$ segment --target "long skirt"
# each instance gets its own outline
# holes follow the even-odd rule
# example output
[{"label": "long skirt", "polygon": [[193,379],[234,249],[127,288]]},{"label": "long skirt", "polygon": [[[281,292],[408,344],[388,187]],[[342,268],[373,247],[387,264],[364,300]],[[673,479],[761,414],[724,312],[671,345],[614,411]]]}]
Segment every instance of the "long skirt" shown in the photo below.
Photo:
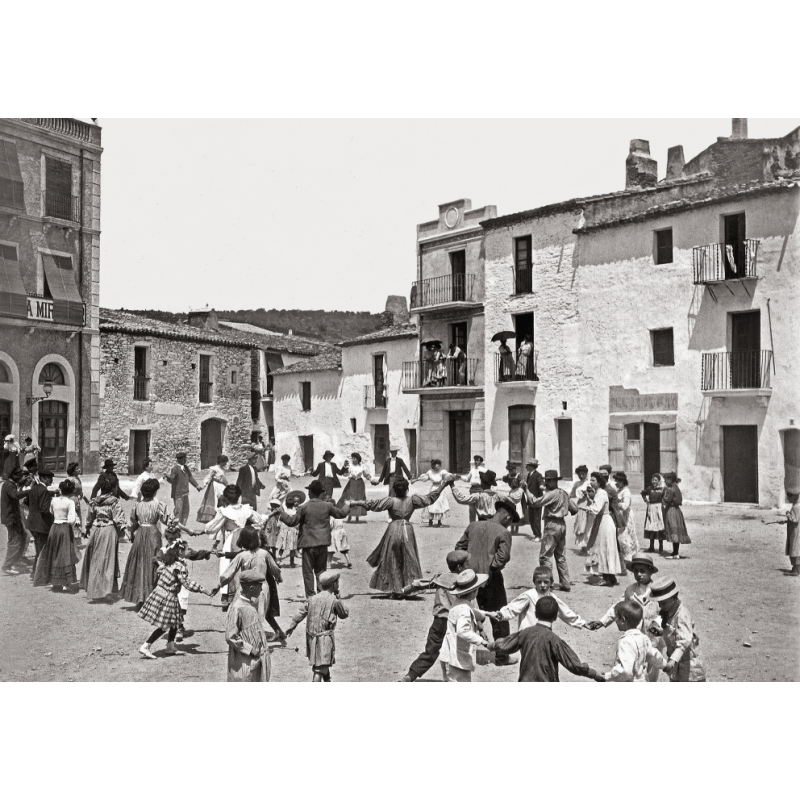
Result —
[{"label": "long skirt", "polygon": [[119,574],[118,538],[116,527],[112,524],[96,527],[90,535],[89,543],[85,552],[80,583],[80,587],[86,591],[88,600],[103,599],[119,590],[118,582]]},{"label": "long skirt", "polygon": [[613,520],[609,514],[604,514],[600,521],[595,541],[589,552],[586,563],[587,571],[594,575],[616,575],[622,571],[622,565],[619,558],[615,525]]},{"label": "long skirt", "polygon": [[122,595],[126,601],[136,604],[143,603],[153,591],[156,583],[156,565],[154,560],[162,545],[162,537],[159,528],[154,525],[143,525],[134,533],[134,540],[127,559],[122,585]]},{"label": "long skirt", "polygon": [[286,553],[297,550],[298,532],[297,527],[289,526],[281,522],[279,525],[276,547],[279,552]]},{"label": "long skirt", "polygon": [[691,540],[686,529],[684,517],[680,507],[674,506],[670,506],[665,509],[664,516],[665,536],[666,540],[672,543],[685,544],[690,544]]},{"label": "long skirt", "polygon": [[[241,528],[236,528],[231,531],[225,532],[222,551],[225,553],[233,552],[236,545]],[[230,584],[223,586],[220,592],[220,598],[223,605],[229,604],[233,599],[235,591],[230,591]],[[227,571],[233,560],[222,556],[218,558],[219,564],[219,575],[221,576]]]},{"label": "long skirt", "polygon": [[39,556],[34,577],[34,586],[42,586],[50,584],[54,586],[69,586],[77,581],[76,565],[80,559],[75,546],[72,526],[66,522],[57,522],[52,525],[46,542]]},{"label": "long skirt", "polygon": [[[348,481],[337,504],[337,508],[343,508],[345,502],[350,501],[362,501],[366,500],[366,492],[363,479],[351,477]],[[362,507],[358,507],[348,511],[348,516],[358,518],[367,514],[366,508]]]},{"label": "long skirt", "polygon": [[644,537],[651,540],[651,545],[655,540],[662,541],[665,539],[664,521],[661,504],[657,503],[649,504],[648,502],[644,527]]},{"label": "long skirt", "polygon": [[393,520],[387,528],[377,547],[367,559],[367,563],[375,569],[369,584],[370,588],[385,592],[401,593],[404,587],[422,578],[419,556],[413,526],[405,520]]},{"label": "long skirt", "polygon": [[177,594],[158,584],[145,602],[138,614],[141,618],[158,628],[165,630],[173,627],[177,628],[181,623],[180,607]]},{"label": "long skirt", "polygon": [[200,507],[197,512],[196,519],[198,523],[206,523],[212,520],[216,515],[218,501],[225,487],[220,483],[216,481],[211,481],[207,487],[204,493]]},{"label": "long skirt", "polygon": [[627,523],[625,528],[617,534],[619,549],[622,558],[624,562],[628,562],[640,551],[634,517],[633,513],[629,513]]},{"label": "long skirt", "polygon": [[594,520],[594,514],[589,512],[584,508],[579,507],[574,521],[573,530],[575,538],[575,545],[579,547],[584,547],[587,545]]},{"label": "long skirt", "polygon": [[786,550],[785,554],[791,558],[796,559],[800,558],[800,525],[796,524],[788,523],[787,527]]},{"label": "long skirt", "polygon": [[429,506],[423,508],[421,518],[423,522],[441,522],[447,520],[450,508],[447,496],[442,492],[436,501]]}]

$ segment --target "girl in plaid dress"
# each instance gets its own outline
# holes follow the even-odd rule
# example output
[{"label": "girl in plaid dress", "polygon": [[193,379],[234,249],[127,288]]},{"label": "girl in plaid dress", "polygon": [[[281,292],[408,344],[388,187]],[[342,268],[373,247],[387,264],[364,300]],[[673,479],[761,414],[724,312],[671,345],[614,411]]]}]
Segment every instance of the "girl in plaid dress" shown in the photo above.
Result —
[{"label": "girl in plaid dress", "polygon": [[156,657],[151,651],[151,645],[167,631],[168,637],[166,652],[169,656],[179,654],[174,641],[178,628],[181,623],[181,616],[178,595],[182,586],[194,592],[201,592],[212,598],[220,587],[207,591],[199,584],[190,579],[185,565],[181,560],[178,548],[169,548],[161,556],[156,586],[138,613],[140,617],[157,627],[138,651],[143,657],[152,659]]}]

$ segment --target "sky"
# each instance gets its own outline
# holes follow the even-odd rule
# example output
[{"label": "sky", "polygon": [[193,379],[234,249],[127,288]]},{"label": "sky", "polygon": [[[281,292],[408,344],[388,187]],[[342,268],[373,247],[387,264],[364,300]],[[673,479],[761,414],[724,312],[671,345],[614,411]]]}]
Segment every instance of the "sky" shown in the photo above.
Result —
[{"label": "sky", "polygon": [[[439,204],[470,197],[474,208],[495,204],[498,216],[576,197],[625,189],[625,161],[631,139],[647,139],[661,179],[665,176],[667,148],[681,144],[687,161],[721,136],[730,136],[732,119],[292,120],[258,119],[98,119],[102,132],[101,305],[114,308],[157,309],[179,312],[208,305],[225,310],[258,308],[381,311],[389,294],[408,295],[416,273],[416,225],[437,218]],[[800,124],[800,119],[749,119],[750,138],[782,136]]]}]

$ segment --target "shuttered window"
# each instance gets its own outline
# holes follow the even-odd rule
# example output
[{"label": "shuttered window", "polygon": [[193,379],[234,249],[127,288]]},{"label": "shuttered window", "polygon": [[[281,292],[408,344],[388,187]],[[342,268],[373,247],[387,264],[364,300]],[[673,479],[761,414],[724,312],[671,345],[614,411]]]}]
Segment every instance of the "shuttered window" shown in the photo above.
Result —
[{"label": "shuttered window", "polygon": [[611,423],[608,429],[608,461],[614,471],[622,471],[624,468],[624,429],[622,425]]},{"label": "shuttered window", "polygon": [[677,456],[676,423],[662,424],[660,428],[660,464],[662,472],[677,472]]},{"label": "shuttered window", "polygon": [[515,294],[532,293],[532,236],[525,236],[514,239],[515,259]]},{"label": "shuttered window", "polygon": [[22,278],[16,248],[8,245],[0,245],[0,316],[6,316],[20,318],[27,318],[27,297]]},{"label": "shuttered window", "polygon": [[211,369],[211,355],[199,355],[199,361],[200,371],[199,378],[199,401],[202,403],[212,403],[212,388],[213,384],[211,378],[212,374]]},{"label": "shuttered window", "polygon": [[15,143],[0,139],[0,205],[10,206],[16,208],[24,208],[23,182],[19,164],[17,151]]},{"label": "shuttered window", "polygon": [[300,382],[300,389],[302,410],[307,411],[311,410],[311,384],[309,380],[308,382]]}]

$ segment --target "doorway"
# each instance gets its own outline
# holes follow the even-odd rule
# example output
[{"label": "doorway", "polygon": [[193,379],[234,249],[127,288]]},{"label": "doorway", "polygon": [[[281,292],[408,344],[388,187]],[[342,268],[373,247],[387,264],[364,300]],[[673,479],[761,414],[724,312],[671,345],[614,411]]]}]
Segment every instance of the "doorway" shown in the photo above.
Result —
[{"label": "doorway", "polygon": [[760,310],[731,314],[731,342],[730,385],[732,389],[747,388],[756,388],[760,386],[761,363],[760,340]]},{"label": "doorway", "polygon": [[557,431],[559,454],[559,468],[560,474],[564,480],[570,479],[573,472],[572,430],[572,418],[557,419]]},{"label": "doorway", "polygon": [[378,470],[383,468],[384,463],[389,457],[389,425],[385,424],[377,424],[373,426],[373,447],[375,470],[379,475]]},{"label": "doorway", "polygon": [[405,429],[405,436],[407,448],[409,456],[409,469],[412,474],[416,476],[418,473],[417,456],[417,433],[416,429]]},{"label": "doorway", "polygon": [[758,504],[758,426],[738,425],[736,426],[722,426],[723,502]]},{"label": "doorway", "polygon": [[452,302],[464,301],[466,298],[466,252],[462,250],[450,253],[452,284]]},{"label": "doorway", "polygon": [[129,459],[129,474],[139,474],[144,471],[144,460],[149,457],[150,438],[151,430],[130,430]]},{"label": "doorway", "polygon": [[535,457],[535,405],[518,405],[509,407],[508,412],[509,450],[508,460],[516,465],[521,471],[525,464]]},{"label": "doorway", "polygon": [[11,402],[4,400],[0,400],[0,439],[4,440],[7,435],[11,434],[11,429],[12,407]]},{"label": "doorway", "polygon": [[201,422],[200,450],[201,462],[200,469],[206,469],[217,463],[217,458],[221,455],[223,450],[224,422],[218,419],[211,419]]},{"label": "doorway", "polygon": [[648,485],[653,474],[661,472],[661,427],[658,423],[637,422],[624,425],[625,436],[624,449],[624,467],[629,483],[629,487],[632,493],[641,492],[644,487]]},{"label": "doorway", "polygon": [[746,221],[745,212],[724,217],[724,237],[725,251],[724,255],[725,275],[726,279],[744,277],[746,268],[745,256]]},{"label": "doorway", "polygon": [[314,452],[313,435],[309,435],[305,436],[299,436],[299,439],[304,466],[305,471],[313,470],[315,466],[314,463]]},{"label": "doorway", "polygon": [[469,471],[471,452],[471,411],[448,411],[449,421],[449,460],[448,471],[455,474],[464,474]]},{"label": "doorway", "polygon": [[41,465],[45,470],[54,471],[64,471],[66,468],[67,404],[59,401],[42,401],[39,408],[39,443],[41,448],[40,461]]}]

